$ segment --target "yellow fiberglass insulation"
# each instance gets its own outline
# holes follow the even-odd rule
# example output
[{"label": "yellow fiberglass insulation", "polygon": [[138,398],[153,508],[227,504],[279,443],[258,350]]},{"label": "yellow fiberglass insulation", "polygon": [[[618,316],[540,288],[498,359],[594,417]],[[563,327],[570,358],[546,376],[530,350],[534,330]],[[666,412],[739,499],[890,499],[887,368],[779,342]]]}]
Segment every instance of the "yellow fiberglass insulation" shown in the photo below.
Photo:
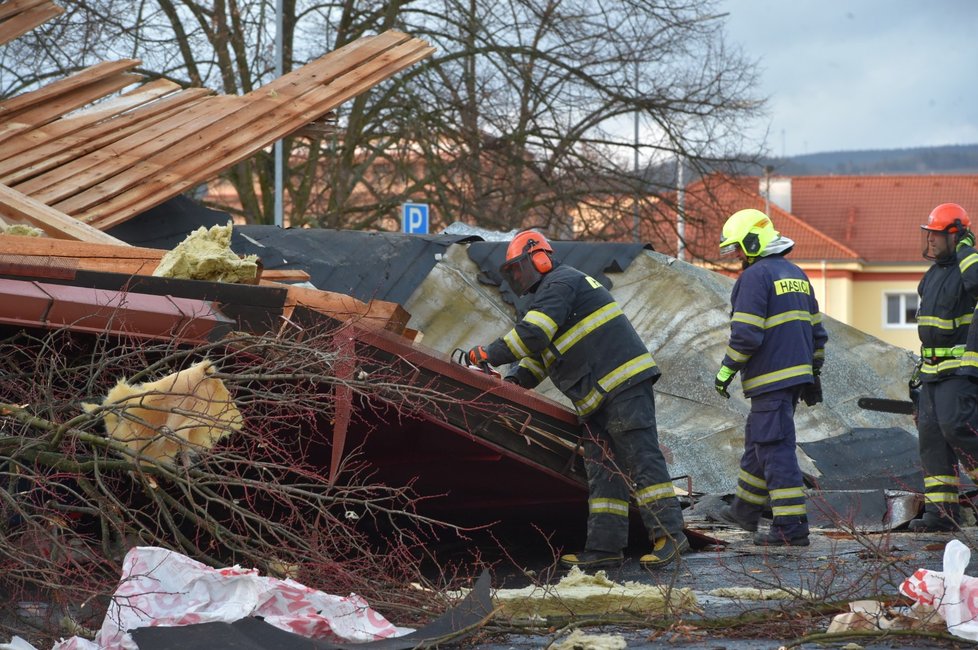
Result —
[{"label": "yellow fiberglass insulation", "polygon": [[14,224],[3,228],[3,234],[19,236],[40,237],[44,237],[45,235],[44,231],[39,228],[30,225],[22,224]]},{"label": "yellow fiberglass insulation", "polygon": [[495,591],[492,604],[499,609],[498,615],[515,618],[525,618],[611,614],[644,614],[679,610],[696,611],[698,603],[691,589],[629,582],[619,584],[608,579],[604,570],[591,575],[583,572],[575,566],[556,585],[527,587],[522,589],[502,589]]},{"label": "yellow fiberglass insulation", "polygon": [[225,226],[212,226],[209,230],[202,226],[191,233],[176,247],[165,254],[153,275],[159,277],[190,279],[230,283],[252,283],[257,276],[257,255],[249,255],[241,258],[230,249],[232,226],[231,221]]},{"label": "yellow fiberglass insulation", "polygon": [[132,385],[123,379],[112,388],[101,405],[85,403],[81,406],[89,413],[101,406],[106,409],[103,416],[107,433],[137,454],[165,463],[173,463],[179,453],[183,451],[199,452],[210,448],[224,436],[241,429],[243,420],[223,382],[213,377],[214,365],[206,360],[156,381]]}]

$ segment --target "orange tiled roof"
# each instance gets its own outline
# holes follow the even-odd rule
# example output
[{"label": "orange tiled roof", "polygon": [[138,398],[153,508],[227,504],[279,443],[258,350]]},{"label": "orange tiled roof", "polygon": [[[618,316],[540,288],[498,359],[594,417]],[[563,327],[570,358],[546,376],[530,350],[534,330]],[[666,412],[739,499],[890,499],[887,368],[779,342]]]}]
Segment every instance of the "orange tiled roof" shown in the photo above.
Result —
[{"label": "orange tiled roof", "polygon": [[[758,194],[758,177],[739,177],[711,176],[691,184],[686,188],[685,207],[686,216],[685,235],[687,258],[718,260],[719,255],[718,246],[722,226],[729,215],[741,209],[754,208],[762,211],[766,210],[780,233],[796,242],[791,255],[793,260],[855,261],[861,256],[853,249],[840,243],[811,225],[771,203],[766,206],[764,197]],[[647,238],[659,252],[675,255],[677,249],[676,218],[672,208],[661,207],[657,231]]]},{"label": "orange tiled roof", "polygon": [[936,205],[946,202],[954,202],[962,205],[971,217],[974,227],[978,227],[978,175],[935,175],[931,176],[889,176],[869,177],[835,176],[795,177],[791,179],[791,210],[794,215],[825,235],[858,252],[860,257],[869,262],[921,262],[920,225],[926,222],[927,216]]}]

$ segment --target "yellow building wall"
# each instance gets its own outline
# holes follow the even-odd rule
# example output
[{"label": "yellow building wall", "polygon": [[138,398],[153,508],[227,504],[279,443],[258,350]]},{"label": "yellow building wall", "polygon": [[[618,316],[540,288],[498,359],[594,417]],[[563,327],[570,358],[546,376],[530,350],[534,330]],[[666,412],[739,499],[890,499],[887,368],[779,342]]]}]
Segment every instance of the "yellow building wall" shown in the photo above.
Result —
[{"label": "yellow building wall", "polygon": [[818,270],[806,269],[821,312],[845,324],[852,325],[853,313],[853,283],[849,278],[835,277],[822,278],[822,274]]},{"label": "yellow building wall", "polygon": [[[920,346],[915,324],[903,326],[887,325],[885,317],[886,294],[899,293],[915,294],[920,279],[927,267],[893,267],[872,268],[829,265],[825,268],[814,264],[801,264],[810,279],[822,313],[874,336],[890,344],[916,352]],[[914,279],[906,279],[909,273]]]},{"label": "yellow building wall", "polygon": [[885,295],[892,293],[904,293],[915,294],[919,280],[866,280],[854,283],[853,292],[854,311],[852,325],[889,343],[913,351],[918,351],[920,344],[915,323],[902,326],[888,325],[885,321]]}]

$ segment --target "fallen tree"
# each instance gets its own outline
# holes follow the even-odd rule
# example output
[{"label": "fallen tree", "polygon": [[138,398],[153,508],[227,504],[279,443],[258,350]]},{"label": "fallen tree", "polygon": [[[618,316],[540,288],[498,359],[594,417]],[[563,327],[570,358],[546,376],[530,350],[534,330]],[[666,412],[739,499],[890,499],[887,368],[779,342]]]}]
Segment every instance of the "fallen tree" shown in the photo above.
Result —
[{"label": "fallen tree", "polygon": [[[213,567],[239,564],[276,577],[290,577],[328,593],[361,595],[380,611],[398,610],[399,624],[414,624],[432,613],[432,593],[411,588],[410,583],[429,584],[421,569],[435,539],[466,532],[417,513],[420,498],[410,485],[385,485],[373,480],[371,467],[355,448],[348,449],[336,475],[329,476],[329,447],[338,387],[365,403],[381,399],[403,416],[439,408],[453,397],[403,383],[399,377],[335,371],[348,363],[334,327],[277,336],[238,333],[218,342],[188,347],[175,340],[160,342],[63,331],[8,330],[0,345],[0,595],[2,612],[17,612],[24,602],[45,602],[44,632],[51,638],[97,626],[109,606],[126,550],[137,545],[171,548]],[[14,633],[37,635],[26,620],[14,616],[4,623]],[[376,422],[360,422],[371,435],[378,432]],[[368,416],[354,408],[353,418]]]}]

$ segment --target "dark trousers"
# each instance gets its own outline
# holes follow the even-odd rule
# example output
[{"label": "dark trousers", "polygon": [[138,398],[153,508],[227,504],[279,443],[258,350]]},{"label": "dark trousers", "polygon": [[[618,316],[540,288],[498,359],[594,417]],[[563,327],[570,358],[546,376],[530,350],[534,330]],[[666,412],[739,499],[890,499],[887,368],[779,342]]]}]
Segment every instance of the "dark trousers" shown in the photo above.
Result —
[{"label": "dark trousers", "polygon": [[803,477],[796,456],[796,432],[793,418],[801,387],[796,386],[754,396],[751,400],[751,409],[745,429],[745,447],[740,464],[740,470],[733,508],[740,518],[754,521],[758,520],[765,504],[770,500],[773,516],[772,528],[789,537],[807,535],[809,531],[805,501]]},{"label": "dark trousers", "polygon": [[635,499],[644,524],[653,540],[665,535],[674,536],[683,529],[683,517],[658,440],[652,382],[644,381],[611,397],[589,418],[585,428],[584,452],[589,488],[589,514],[586,549],[617,552],[627,546],[629,503],[630,497]]},{"label": "dark trousers", "polygon": [[978,436],[975,431],[978,424],[978,386],[966,377],[951,376],[940,381],[923,383],[921,387],[918,417],[918,438],[921,462],[924,478],[924,492],[927,511],[943,511],[956,518],[958,514],[958,461],[973,478],[977,478],[975,470],[978,466]]}]

